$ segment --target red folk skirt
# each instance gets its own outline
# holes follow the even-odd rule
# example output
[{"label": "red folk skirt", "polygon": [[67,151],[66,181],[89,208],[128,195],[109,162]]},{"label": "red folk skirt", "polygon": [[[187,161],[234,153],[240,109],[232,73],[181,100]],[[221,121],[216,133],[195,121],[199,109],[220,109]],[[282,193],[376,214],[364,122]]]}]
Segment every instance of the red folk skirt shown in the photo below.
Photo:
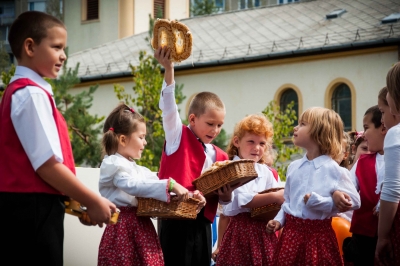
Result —
[{"label": "red folk skirt", "polygon": [[217,259],[217,266],[224,265],[232,266],[236,265],[240,266],[247,265],[259,266],[266,265],[270,265],[273,261],[273,254],[278,241],[275,234],[268,234],[266,231],[266,222],[252,219],[249,212],[238,214],[232,217],[225,233],[223,237],[219,253]]},{"label": "red folk skirt", "polygon": [[156,231],[149,217],[140,217],[136,216],[137,207],[118,207],[121,211],[119,215],[118,223],[114,225],[107,225],[104,232],[99,246],[98,263],[99,266],[105,266],[158,265],[164,265],[164,261],[162,251]]},{"label": "red folk skirt", "polygon": [[278,243],[274,258],[274,265],[305,265],[323,266],[331,265],[333,266],[344,265],[340,254],[336,236],[331,224],[331,219],[319,220],[301,219],[285,213],[286,223]]},{"label": "red folk skirt", "polygon": [[392,265],[400,265],[400,203],[399,206],[397,210],[397,212],[394,218],[390,234],[391,241],[392,245],[393,253],[393,260],[394,264]]}]

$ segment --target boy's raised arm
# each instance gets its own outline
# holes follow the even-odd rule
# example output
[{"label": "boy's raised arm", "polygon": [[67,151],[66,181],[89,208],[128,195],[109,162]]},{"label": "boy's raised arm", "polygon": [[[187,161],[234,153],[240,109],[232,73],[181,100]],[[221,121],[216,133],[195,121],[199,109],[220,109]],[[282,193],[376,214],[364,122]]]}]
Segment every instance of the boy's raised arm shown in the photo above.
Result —
[{"label": "boy's raised arm", "polygon": [[158,61],[165,69],[164,78],[165,80],[161,93],[159,106],[162,111],[163,126],[165,133],[165,138],[166,142],[165,151],[167,155],[171,155],[179,148],[182,132],[182,122],[178,112],[178,106],[177,108],[174,92],[175,87],[174,74],[174,67],[173,63],[169,59],[170,51],[166,48],[159,48],[154,52],[154,56]]}]

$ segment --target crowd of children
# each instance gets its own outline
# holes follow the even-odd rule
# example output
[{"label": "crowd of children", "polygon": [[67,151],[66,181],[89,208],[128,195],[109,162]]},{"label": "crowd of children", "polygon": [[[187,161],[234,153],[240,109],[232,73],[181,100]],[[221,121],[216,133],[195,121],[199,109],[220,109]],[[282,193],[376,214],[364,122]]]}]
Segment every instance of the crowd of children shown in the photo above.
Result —
[{"label": "crowd of children", "polygon": [[[356,265],[400,265],[400,63],[395,64],[387,74],[386,85],[377,96],[377,104],[366,111],[363,118],[363,132],[344,133],[342,120],[336,112],[327,108],[313,107],[303,111],[293,132],[293,144],[305,150],[304,157],[289,164],[284,189],[262,195],[257,192],[280,186],[277,171],[271,167],[273,126],[264,115],[248,115],[237,123],[226,152],[211,143],[222,130],[226,111],[222,100],[212,92],[199,92],[189,104],[188,125],[182,124],[175,99],[174,65],[169,59],[170,49],[158,48],[153,55],[165,69],[159,104],[165,133],[165,140],[158,174],[136,164],[134,160],[140,159],[146,144],[146,124],[144,118],[132,108],[124,104],[118,105],[108,116],[104,125],[102,142],[105,155],[100,168],[99,188],[101,196],[84,186],[75,176],[74,161],[66,122],[55,106],[52,88],[43,78],[55,78],[66,59],[65,50],[67,38],[66,28],[60,20],[41,12],[30,11],[21,14],[11,26],[8,39],[18,63],[15,74],[5,92],[0,105],[0,162],[0,205],[13,220],[0,219],[1,238],[8,243],[2,247],[0,254],[13,258],[14,265],[63,265],[63,237],[64,199],[67,195],[85,205],[91,222],[80,221],[86,225],[107,225],[99,246],[98,265],[210,265],[211,257],[220,265],[342,265],[347,262]],[[253,159],[258,177],[248,183],[222,187],[206,198],[193,186],[192,181],[215,161]],[[198,214],[195,220],[162,220],[158,237],[150,218],[137,216],[137,197],[154,198],[164,202],[185,200],[190,196],[199,199]],[[338,214],[350,221],[352,236],[343,242],[343,258],[331,222]],[[271,203],[281,204],[281,209],[274,219],[267,222],[250,218],[250,209]],[[212,255],[211,224],[215,218],[219,203],[222,209],[217,251]],[[120,209],[118,224],[109,224],[111,214]]]}]

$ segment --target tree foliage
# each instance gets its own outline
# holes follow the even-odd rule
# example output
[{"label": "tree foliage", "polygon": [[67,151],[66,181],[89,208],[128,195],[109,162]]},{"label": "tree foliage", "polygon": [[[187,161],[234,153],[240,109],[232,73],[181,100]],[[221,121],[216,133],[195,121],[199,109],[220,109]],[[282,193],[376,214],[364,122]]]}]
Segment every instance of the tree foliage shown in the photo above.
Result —
[{"label": "tree foliage", "polygon": [[0,41],[0,72],[2,72],[8,70],[9,70],[10,66],[11,66],[10,57],[7,51],[5,46],[5,42],[4,41]]},{"label": "tree foliage", "polygon": [[48,80],[53,89],[55,102],[58,109],[63,115],[68,125],[75,163],[77,165],[89,165],[92,167],[98,167],[101,160],[101,148],[99,136],[102,132],[102,125],[98,124],[103,121],[104,117],[89,114],[88,110],[91,108],[93,100],[93,95],[99,85],[91,86],[88,91],[83,91],[77,94],[70,94],[70,89],[80,82],[78,75],[79,64],[76,65],[74,69],[68,68],[68,70],[65,63],[63,66],[63,73],[58,79]]},{"label": "tree foliage", "polygon": [[271,122],[273,125],[274,130],[274,134],[273,145],[277,152],[277,156],[275,160],[273,165],[277,170],[282,181],[286,180],[286,174],[288,165],[288,161],[292,158],[293,155],[299,154],[303,151],[300,148],[293,145],[290,140],[290,136],[293,131],[294,124],[297,118],[296,116],[296,112],[293,110],[294,102],[289,103],[285,110],[280,110],[279,105],[275,101],[271,101],[268,105],[262,112]]},{"label": "tree foliage", "polygon": [[211,14],[216,13],[218,9],[217,8],[215,5],[214,0],[194,0],[194,4],[191,6],[190,11],[192,16],[196,16],[207,15]]},{"label": "tree foliage", "polygon": [[63,12],[61,2],[60,0],[47,0],[46,3],[46,13],[47,13],[61,20],[62,22],[63,18]]},{"label": "tree foliage", "polygon": [[[152,55],[146,55],[146,51],[141,51],[139,57],[140,62],[138,67],[131,66],[132,72],[134,76],[133,80],[134,84],[133,88],[134,96],[128,93],[122,85],[116,84],[114,86],[114,90],[118,99],[124,102],[128,105],[136,106],[137,110],[145,119],[147,130],[147,137],[146,135],[147,144],[146,148],[142,154],[142,158],[138,162],[139,164],[144,165],[153,171],[157,171],[161,157],[164,140],[164,131],[162,125],[162,121],[161,117],[162,113],[159,107],[160,91],[163,81],[163,76],[161,73],[161,66]],[[186,98],[182,93],[183,85],[176,85],[175,91],[176,103],[179,104]]]}]

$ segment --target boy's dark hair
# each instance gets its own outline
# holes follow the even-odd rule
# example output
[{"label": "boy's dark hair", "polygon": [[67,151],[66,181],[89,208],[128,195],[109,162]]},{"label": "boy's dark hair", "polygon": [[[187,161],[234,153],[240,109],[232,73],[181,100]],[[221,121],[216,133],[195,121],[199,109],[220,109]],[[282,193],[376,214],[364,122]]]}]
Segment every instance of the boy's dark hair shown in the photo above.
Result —
[{"label": "boy's dark hair", "polygon": [[144,118],[137,112],[121,102],[109,115],[106,119],[105,123],[103,127],[103,136],[102,143],[105,154],[109,155],[116,154],[118,147],[118,136],[123,135],[128,137],[137,130],[137,126],[139,122],[145,123]]},{"label": "boy's dark hair", "polygon": [[372,116],[371,120],[375,127],[376,128],[380,127],[382,124],[382,120],[381,122],[382,116],[382,114],[380,110],[379,109],[378,105],[376,105],[371,107],[365,112],[364,116],[366,116],[368,114],[372,114]]},{"label": "boy's dark hair", "polygon": [[395,104],[395,106],[398,112],[400,111],[400,62],[398,62],[388,71],[386,79],[386,84],[389,92]]},{"label": "boy's dark hair", "polygon": [[190,103],[189,108],[188,115],[193,114],[197,117],[205,113],[206,111],[207,110],[212,109],[216,109],[225,110],[225,107],[223,103],[219,97],[215,94],[211,92],[201,92],[194,96],[194,97]]},{"label": "boy's dark hair", "polygon": [[8,41],[9,41],[12,52],[17,59],[21,59],[24,41],[28,38],[32,38],[35,43],[40,44],[41,40],[47,37],[47,30],[55,26],[66,28],[63,22],[55,17],[45,13],[37,11],[28,11],[19,15],[16,20],[12,24],[8,36]]},{"label": "boy's dark hair", "polygon": [[387,100],[386,101],[386,96],[388,91],[387,87],[383,87],[379,92],[378,97],[379,100],[383,101],[383,103],[387,106],[389,106]]}]

